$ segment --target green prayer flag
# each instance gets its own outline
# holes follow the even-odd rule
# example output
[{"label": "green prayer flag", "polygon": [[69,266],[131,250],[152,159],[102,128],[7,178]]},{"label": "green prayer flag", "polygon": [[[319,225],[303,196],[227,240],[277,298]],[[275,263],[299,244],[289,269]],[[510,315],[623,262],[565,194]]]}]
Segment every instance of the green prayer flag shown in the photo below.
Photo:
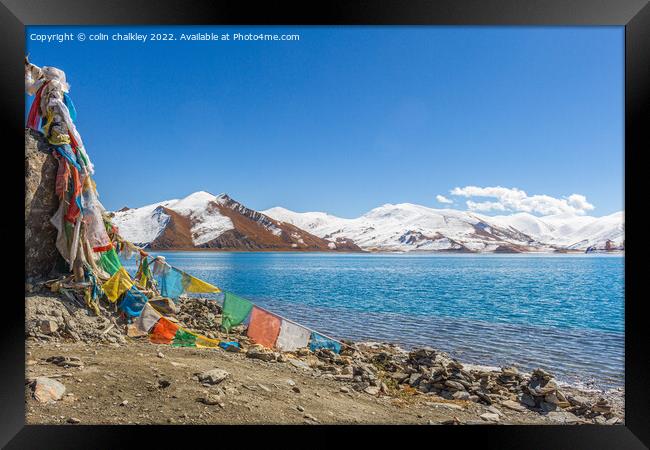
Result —
[{"label": "green prayer flag", "polygon": [[171,344],[174,347],[196,347],[196,336],[180,328],[177,331]]},{"label": "green prayer flag", "polygon": [[251,302],[245,299],[225,291],[224,296],[224,302],[222,316],[222,328],[229,332],[231,328],[242,323],[248,316],[253,306]]},{"label": "green prayer flag", "polygon": [[99,262],[101,267],[112,276],[114,274],[122,267],[122,265],[116,252],[114,248],[111,249],[101,254]]}]

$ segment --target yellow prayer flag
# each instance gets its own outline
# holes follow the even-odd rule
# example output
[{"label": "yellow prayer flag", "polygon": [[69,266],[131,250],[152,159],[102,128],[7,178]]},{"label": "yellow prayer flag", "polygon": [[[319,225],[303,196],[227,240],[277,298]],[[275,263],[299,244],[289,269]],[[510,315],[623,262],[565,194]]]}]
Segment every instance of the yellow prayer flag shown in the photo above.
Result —
[{"label": "yellow prayer flag", "polygon": [[218,348],[219,346],[220,341],[215,339],[211,339],[201,335],[197,335],[196,341],[195,343],[196,347],[203,348]]},{"label": "yellow prayer flag", "polygon": [[190,282],[186,283],[185,291],[185,292],[198,293],[218,293],[222,291],[219,288],[199,279],[184,273],[184,276],[188,277]]},{"label": "yellow prayer flag", "polygon": [[111,302],[115,302],[121,295],[133,286],[130,276],[124,267],[120,267],[111,278],[102,285],[102,287],[108,298]]}]

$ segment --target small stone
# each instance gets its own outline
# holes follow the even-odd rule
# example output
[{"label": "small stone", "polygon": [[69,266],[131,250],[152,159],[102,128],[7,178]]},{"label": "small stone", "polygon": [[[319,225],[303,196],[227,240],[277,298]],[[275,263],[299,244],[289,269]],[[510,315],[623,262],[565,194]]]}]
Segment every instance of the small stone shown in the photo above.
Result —
[{"label": "small stone", "polygon": [[455,381],[449,380],[447,380],[443,383],[447,386],[458,391],[462,391],[466,389],[465,388],[461,383]]},{"label": "small stone", "polygon": [[594,422],[599,425],[605,425],[607,421],[604,416],[600,415],[594,418]]},{"label": "small stone", "polygon": [[491,405],[487,407],[487,410],[491,413],[496,414],[499,416],[503,416],[503,413],[497,408]]},{"label": "small stone", "polygon": [[469,400],[470,395],[468,392],[464,391],[458,391],[453,394],[452,395],[453,398],[459,400]]},{"label": "small stone", "polygon": [[525,405],[529,407],[534,408],[536,405],[535,399],[529,394],[528,393],[524,393],[521,397],[520,402]]},{"label": "small stone", "polygon": [[81,422],[80,419],[73,417],[71,417],[67,419],[67,423],[73,424],[77,424]]},{"label": "small stone", "polygon": [[268,387],[260,383],[258,383],[258,386],[263,390],[267,392],[271,392],[271,389]]},{"label": "small stone", "polygon": [[500,419],[498,414],[488,412],[480,415],[480,418],[486,421],[494,422],[498,422]]},{"label": "small stone", "polygon": [[350,391],[349,387],[343,386],[340,388],[340,392],[345,393],[349,393]]},{"label": "small stone", "polygon": [[163,353],[159,351],[157,354],[157,357],[160,358],[164,358],[164,354]]},{"label": "small stone", "polygon": [[319,422],[317,418],[310,414],[306,414],[302,417],[310,421],[316,422],[317,423]]},{"label": "small stone", "polygon": [[299,387],[295,386],[293,386],[292,389],[292,391],[296,393],[300,393],[301,392]]},{"label": "small stone", "polygon": [[376,386],[369,386],[365,388],[364,391],[365,392],[371,395],[378,395],[379,391],[380,391],[380,387]]},{"label": "small stone", "polygon": [[293,386],[292,387],[296,385],[295,381],[291,379],[287,379],[286,382],[289,386]]},{"label": "small stone", "polygon": [[158,379],[158,387],[162,389],[166,388],[171,385],[171,382],[168,380],[163,378],[159,378],[161,379]]},{"label": "small stone", "polygon": [[230,374],[226,371],[221,369],[216,368],[211,370],[204,372],[198,376],[200,381],[204,383],[212,384],[218,384],[225,380]]},{"label": "small stone", "polygon": [[120,405],[121,406],[127,406],[129,404],[128,400],[125,400],[121,402]]},{"label": "small stone", "polygon": [[273,352],[265,351],[260,348],[255,347],[251,347],[246,353],[247,358],[257,359],[268,362],[276,360],[276,356]]},{"label": "small stone", "polygon": [[58,329],[58,325],[56,321],[50,320],[43,320],[40,324],[40,328],[42,333],[49,335],[57,331]]},{"label": "small stone", "polygon": [[524,411],[525,409],[522,405],[514,401],[510,400],[506,400],[502,402],[501,401],[501,405],[509,409],[520,412]]},{"label": "small stone", "polygon": [[219,405],[223,402],[220,396],[213,394],[209,394],[205,396],[198,399],[198,401],[199,401],[207,405]]},{"label": "small stone", "polygon": [[552,420],[562,423],[571,424],[579,423],[580,419],[573,414],[567,411],[552,411],[547,414],[547,417]]},{"label": "small stone", "polygon": [[303,412],[305,411],[305,408],[303,406],[299,405],[298,404],[297,409],[298,411]]},{"label": "small stone", "polygon": [[297,368],[305,370],[311,370],[311,368],[308,363],[305,362],[301,360],[295,359],[291,359],[290,358],[289,363],[290,364]]}]

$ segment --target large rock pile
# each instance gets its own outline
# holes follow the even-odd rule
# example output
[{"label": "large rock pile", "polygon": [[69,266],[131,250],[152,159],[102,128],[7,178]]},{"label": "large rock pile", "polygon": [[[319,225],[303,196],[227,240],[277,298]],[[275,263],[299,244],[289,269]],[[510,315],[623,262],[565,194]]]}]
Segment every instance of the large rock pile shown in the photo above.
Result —
[{"label": "large rock pile", "polygon": [[445,353],[429,348],[419,348],[407,353],[395,346],[379,344],[365,346],[361,344],[348,356],[340,356],[326,350],[320,350],[307,357],[317,357],[320,363],[310,365],[324,374],[332,373],[337,380],[351,382],[354,390],[377,394],[410,389],[425,395],[434,395],[449,400],[469,401],[489,405],[497,405],[512,410],[521,412],[527,409],[543,414],[562,414],[567,422],[592,421],[596,423],[617,423],[621,420],[614,412],[610,403],[604,397],[592,402],[584,397],[563,393],[551,374],[541,369],[536,369],[530,375],[522,374],[516,367],[507,367],[497,370],[465,366]]},{"label": "large rock pile", "polygon": [[108,311],[104,310],[102,315],[96,316],[87,308],[74,302],[74,300],[50,293],[42,292],[37,295],[26,296],[26,315],[25,330],[26,336],[43,341],[71,340],[85,342],[125,343],[124,326]]},{"label": "large rock pile", "polygon": [[182,323],[186,328],[210,338],[219,338],[223,336],[219,331],[221,320],[221,307],[213,299],[191,298],[180,298],[177,317],[180,323]]}]

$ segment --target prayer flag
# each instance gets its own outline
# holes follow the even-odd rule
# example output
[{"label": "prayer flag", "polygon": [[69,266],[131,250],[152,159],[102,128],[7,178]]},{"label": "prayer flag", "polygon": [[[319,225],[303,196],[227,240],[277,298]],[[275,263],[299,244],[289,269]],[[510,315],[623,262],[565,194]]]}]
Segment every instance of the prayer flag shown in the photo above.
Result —
[{"label": "prayer flag", "polygon": [[222,318],[222,328],[229,332],[231,328],[240,324],[245,320],[251,311],[253,305],[250,301],[225,291]]},{"label": "prayer flag", "polygon": [[197,336],[194,334],[183,329],[184,328],[179,328],[177,331],[171,344],[174,347],[196,347]]},{"label": "prayer flag", "polygon": [[308,346],[311,333],[311,331],[299,325],[293,323],[286,320],[282,320],[280,331],[277,339],[276,346],[280,351],[290,352]]},{"label": "prayer flag", "polygon": [[323,348],[331,350],[336,353],[340,353],[341,347],[340,343],[324,336],[316,332],[312,332],[310,339],[310,343],[309,347],[311,351],[315,351],[318,349]]},{"label": "prayer flag", "polygon": [[133,286],[129,275],[123,267],[120,267],[118,271],[115,272],[111,278],[102,285],[102,288],[110,301],[114,302],[125,292]]},{"label": "prayer flag", "polygon": [[178,270],[174,268],[170,268],[170,269],[163,273],[160,278],[160,288],[162,296],[171,298],[176,299],[182,294],[184,290],[183,281],[183,277],[182,273]]},{"label": "prayer flag", "polygon": [[146,303],[138,319],[134,322],[137,328],[141,331],[148,333],[154,326],[161,316],[149,303]]},{"label": "prayer flag", "polygon": [[161,274],[160,279],[161,295],[175,299],[185,292],[198,293],[218,293],[222,291],[219,288],[186,273],[174,267],[170,267],[169,269]]},{"label": "prayer flag", "polygon": [[257,307],[253,307],[251,314],[250,322],[248,327],[247,334],[255,343],[270,348],[274,346],[280,331],[281,319],[278,317],[268,312]]},{"label": "prayer flag", "polygon": [[201,335],[196,336],[196,347],[203,348],[215,348],[219,347],[220,343],[220,341],[215,339],[211,339]]},{"label": "prayer flag", "polygon": [[165,344],[170,344],[173,340],[180,326],[170,321],[164,317],[161,317],[155,325],[151,331],[150,336],[150,341],[154,343]]},{"label": "prayer flag", "polygon": [[118,256],[114,248],[109,249],[101,254],[99,263],[102,269],[111,275],[114,275],[122,266]]},{"label": "prayer flag", "polygon": [[193,293],[218,293],[222,291],[219,288],[183,272],[184,277],[184,281],[185,291]]},{"label": "prayer flag", "polygon": [[130,317],[135,317],[139,316],[148,300],[145,294],[140,291],[133,285],[124,295],[123,299],[119,306],[119,308],[123,311]]}]

